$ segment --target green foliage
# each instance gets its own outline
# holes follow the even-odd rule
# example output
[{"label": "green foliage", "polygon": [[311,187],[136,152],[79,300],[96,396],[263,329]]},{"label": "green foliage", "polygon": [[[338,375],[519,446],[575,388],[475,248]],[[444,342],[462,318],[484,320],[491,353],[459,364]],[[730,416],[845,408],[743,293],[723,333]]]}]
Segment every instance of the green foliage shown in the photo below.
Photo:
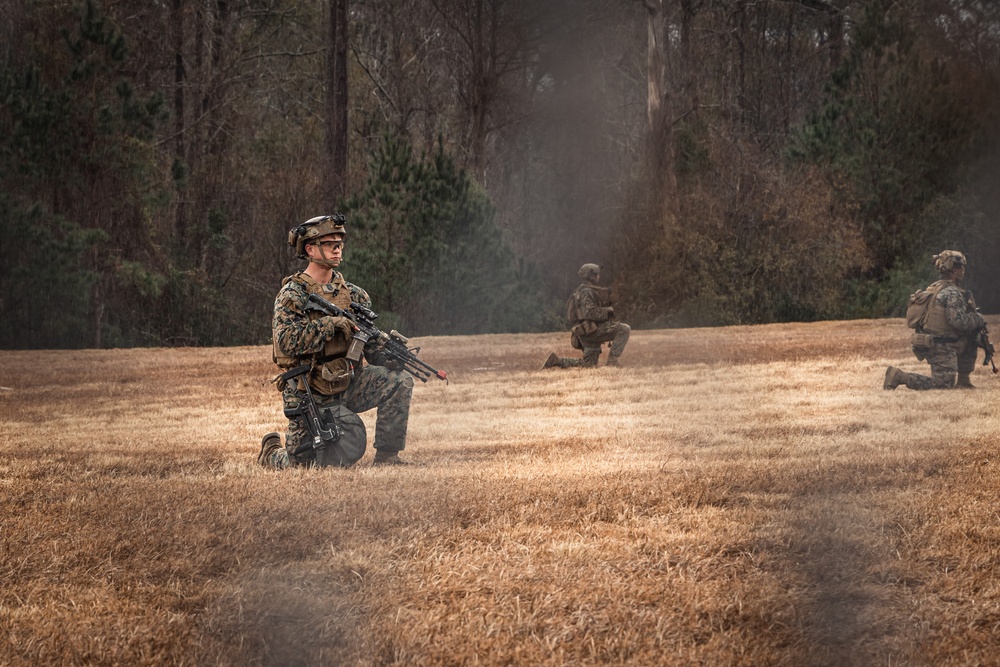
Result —
[{"label": "green foliage", "polygon": [[87,230],[66,219],[46,213],[37,205],[26,209],[16,206],[8,194],[0,194],[0,317],[0,348],[37,348],[78,347],[87,340],[90,327],[90,292],[99,276],[87,267],[87,258],[107,240],[106,234],[98,230]]},{"label": "green foliage", "polygon": [[[836,4],[843,11],[832,16],[797,3],[674,3],[663,13],[673,32],[665,44],[675,172],[644,181],[644,162],[658,144],[646,135],[646,12],[641,3],[582,3],[550,30],[551,12],[492,13],[490,25],[469,21],[501,41],[464,40],[462,27],[431,3],[376,0],[352,8],[350,72],[351,159],[345,177],[353,193],[345,274],[371,291],[385,326],[415,333],[476,332],[563,328],[563,304],[583,260],[603,263],[623,301],[618,314],[634,325],[706,325],[899,314],[907,294],[929,280],[929,256],[947,246],[966,251],[973,265],[966,280],[984,308],[1000,311],[1000,194],[996,120],[1000,106],[996,17],[983,3],[870,0]],[[267,340],[270,308],[281,278],[295,270],[284,242],[288,226],[312,216],[323,197],[325,159],[324,4],[283,1],[173,5],[132,0],[11,0],[0,24],[5,59],[0,63],[0,260],[0,346],[45,346],[258,343]],[[32,296],[40,270],[58,272],[67,300],[59,314]],[[677,176],[668,219],[652,219],[659,190]],[[467,52],[486,65],[480,76],[454,57]],[[166,124],[165,95],[183,115]]]},{"label": "green foliage", "polygon": [[[16,66],[5,60],[0,66],[0,187],[5,192],[3,226],[5,249],[16,263],[0,275],[0,290],[5,293],[4,310],[13,309],[23,326],[6,328],[0,344],[15,346],[29,345],[72,346],[101,343],[103,312],[129,313],[132,293],[147,294],[157,289],[156,269],[151,266],[147,221],[158,198],[154,177],[156,170],[155,131],[164,118],[159,95],[139,95],[123,71],[128,55],[122,33],[88,0],[74,14],[61,13],[63,44],[30,43],[28,65]],[[72,292],[72,304],[58,323],[48,314],[51,303],[16,296],[38,291],[25,266],[46,267],[60,275],[60,288]],[[119,302],[105,300],[110,295],[121,295]]]},{"label": "green foliage", "polygon": [[125,260],[120,262],[116,268],[115,275],[120,286],[126,290],[134,290],[142,297],[149,299],[155,299],[161,295],[167,280],[161,273],[150,270],[142,263]]},{"label": "green foliage", "polygon": [[844,284],[844,305],[842,311],[837,313],[837,319],[871,318],[873,314],[878,316],[901,317],[905,314],[909,296],[914,292],[933,282],[937,277],[930,262],[925,260],[924,262],[900,263],[888,270],[881,280],[873,280],[857,276]]},{"label": "green foliage", "polygon": [[[788,150],[792,157],[827,166],[840,191],[842,203],[855,208],[872,261],[868,280],[890,280],[894,267],[912,265],[915,256],[922,256],[937,231],[928,225],[922,210],[941,195],[953,192],[960,182],[969,151],[982,126],[975,104],[970,104],[969,89],[960,90],[954,80],[951,63],[929,56],[919,45],[901,13],[896,19],[887,0],[869,1],[852,39],[850,54],[833,74],[823,107],[800,128]],[[872,286],[857,292],[866,296],[868,307],[876,308],[884,301],[871,295],[885,291]],[[865,312],[868,316],[888,314],[893,308]]]},{"label": "green foliage", "polygon": [[423,334],[472,333],[531,330],[539,326],[541,315],[532,269],[516,259],[494,220],[494,209],[487,196],[445,152],[441,141],[433,154],[423,159],[414,158],[411,147],[402,139],[387,136],[373,155],[367,187],[347,203],[349,226],[345,271],[349,278],[368,289],[377,308],[392,314],[408,332]]}]

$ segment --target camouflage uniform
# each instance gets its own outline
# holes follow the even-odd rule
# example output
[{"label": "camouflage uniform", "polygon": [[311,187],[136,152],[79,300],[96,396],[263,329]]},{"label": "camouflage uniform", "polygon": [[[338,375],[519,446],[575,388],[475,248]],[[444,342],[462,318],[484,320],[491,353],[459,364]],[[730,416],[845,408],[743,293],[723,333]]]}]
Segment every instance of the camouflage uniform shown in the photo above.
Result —
[{"label": "camouflage uniform", "polygon": [[630,325],[614,320],[614,313],[611,289],[601,287],[591,279],[599,273],[599,266],[592,264],[586,264],[580,269],[579,276],[585,280],[574,292],[567,303],[567,317],[572,330],[571,339],[572,346],[583,351],[583,358],[560,358],[553,353],[545,363],[545,367],[596,367],[601,353],[602,343],[611,342],[607,365],[616,367],[630,336]]},{"label": "camouflage uniform", "polygon": [[[972,387],[969,378],[975,367],[977,352],[976,334],[984,324],[983,317],[978,313],[971,292],[962,291],[947,271],[942,271],[942,279],[926,288],[937,292],[930,303],[913,336],[913,352],[918,360],[926,360],[931,366],[931,376],[905,372],[891,366],[886,370],[885,389],[893,389],[901,383],[913,390],[950,389],[955,387],[957,377],[959,386]],[[950,259],[960,266],[965,266],[964,255],[955,251],[946,251],[935,258],[938,264],[944,262],[946,267],[951,267]]]},{"label": "camouflage uniform", "polygon": [[[351,367],[350,380],[345,389],[334,394],[324,393],[337,390],[315,372],[308,375],[311,390],[321,410],[334,409],[341,403],[357,414],[377,407],[378,413],[373,447],[380,452],[393,453],[404,450],[413,380],[409,374],[384,367],[387,361],[383,348],[372,340],[365,348],[364,355],[369,364],[359,361]],[[344,334],[334,327],[329,317],[311,318],[305,311],[311,279],[302,272],[286,279],[276,298],[272,325],[275,348],[296,359],[296,364],[315,362],[329,342]],[[312,457],[306,455],[295,457],[289,455],[309,434],[303,418],[297,417],[289,420],[285,448],[271,451],[263,465],[280,469],[295,465],[307,465]],[[349,300],[370,307],[370,298],[364,290],[343,280],[339,273],[335,272],[330,284],[318,286],[319,290],[334,293],[343,286],[349,290]],[[285,408],[296,408],[304,395],[294,380],[283,389],[282,395]]]}]

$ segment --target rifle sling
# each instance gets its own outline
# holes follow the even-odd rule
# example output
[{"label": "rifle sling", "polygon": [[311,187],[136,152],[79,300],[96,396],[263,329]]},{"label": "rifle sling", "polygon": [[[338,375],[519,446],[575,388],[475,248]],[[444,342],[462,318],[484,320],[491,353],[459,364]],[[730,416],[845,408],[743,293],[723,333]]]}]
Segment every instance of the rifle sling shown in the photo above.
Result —
[{"label": "rifle sling", "polygon": [[312,367],[312,364],[305,364],[293,368],[279,375],[279,379],[283,380],[287,382],[289,380],[309,372]]},{"label": "rifle sling", "polygon": [[279,378],[286,381],[304,374],[308,372],[314,367],[342,357],[344,355],[328,355],[315,358],[311,363],[297,366],[281,374]]}]

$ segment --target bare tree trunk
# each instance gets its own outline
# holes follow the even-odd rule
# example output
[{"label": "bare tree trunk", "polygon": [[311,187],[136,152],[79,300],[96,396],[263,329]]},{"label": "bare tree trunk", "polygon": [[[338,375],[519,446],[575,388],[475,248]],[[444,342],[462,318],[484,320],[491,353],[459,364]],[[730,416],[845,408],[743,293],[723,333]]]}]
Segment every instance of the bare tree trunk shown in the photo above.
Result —
[{"label": "bare tree trunk", "polygon": [[346,194],[347,187],[348,145],[348,102],[347,75],[348,27],[347,11],[348,0],[331,0],[329,10],[329,46],[326,71],[326,106],[327,118],[326,139],[328,166],[324,174],[324,205],[327,212],[335,211]]},{"label": "bare tree trunk", "polygon": [[648,15],[647,29],[648,37],[647,66],[647,111],[649,126],[649,140],[647,144],[647,161],[650,184],[651,205],[650,210],[650,223],[671,226],[677,219],[677,190],[672,127],[672,112],[669,98],[665,89],[664,47],[663,38],[663,0],[644,0]]},{"label": "bare tree trunk", "polygon": [[841,12],[830,12],[830,34],[829,38],[830,44],[830,60],[831,68],[835,69],[839,66],[843,56],[844,46],[844,14]]},{"label": "bare tree trunk", "polygon": [[91,289],[92,325],[92,329],[93,339],[92,340],[93,348],[98,349],[103,348],[102,327],[103,319],[105,308],[105,296],[102,287],[103,276],[95,280]]},{"label": "bare tree trunk", "polygon": [[681,10],[680,39],[681,60],[680,64],[684,79],[682,83],[683,90],[689,95],[693,86],[693,78],[694,68],[691,56],[691,37],[692,25],[695,14],[694,0],[681,0],[680,4]]},{"label": "bare tree trunk", "polygon": [[746,0],[738,0],[736,7],[736,13],[738,17],[738,25],[733,31],[737,46],[737,70],[736,93],[736,103],[741,124],[746,122],[748,111],[747,89],[746,82],[746,41],[748,28],[748,21]]},{"label": "bare tree trunk", "polygon": [[485,17],[483,0],[475,0],[475,8],[471,27],[473,72],[471,145],[470,149],[473,167],[477,174],[481,174],[485,152],[486,116],[490,95],[489,88],[490,84],[487,63],[488,54],[485,36]]},{"label": "bare tree trunk", "polygon": [[659,24],[662,19],[662,0],[645,0],[645,6],[648,12],[647,23],[647,37],[648,41],[647,54],[647,115],[650,131],[656,126],[658,116],[660,112],[663,95],[664,66],[663,59],[663,47],[660,36]]},{"label": "bare tree trunk", "polygon": [[192,167],[198,167],[199,177],[197,198],[200,215],[200,223],[195,230],[189,253],[202,271],[207,272],[212,262],[210,256],[211,251],[207,240],[209,224],[209,211],[218,196],[225,177],[219,173],[219,165],[226,153],[229,133],[226,128],[226,99],[227,95],[226,54],[231,45],[227,32],[229,27],[232,9],[230,0],[206,0],[208,4],[204,19],[206,26],[210,31],[210,41],[200,47],[209,46],[209,57],[201,76],[203,93],[200,105],[201,121],[204,127],[201,151],[191,156]]},{"label": "bare tree trunk", "polygon": [[[174,57],[174,112],[175,158],[177,164],[186,164],[185,118],[185,95],[186,75],[184,61],[184,21],[183,17],[185,0],[173,0],[171,15],[171,28]],[[186,245],[188,233],[187,213],[183,185],[178,181],[175,229],[175,233],[179,248],[183,249]]]}]

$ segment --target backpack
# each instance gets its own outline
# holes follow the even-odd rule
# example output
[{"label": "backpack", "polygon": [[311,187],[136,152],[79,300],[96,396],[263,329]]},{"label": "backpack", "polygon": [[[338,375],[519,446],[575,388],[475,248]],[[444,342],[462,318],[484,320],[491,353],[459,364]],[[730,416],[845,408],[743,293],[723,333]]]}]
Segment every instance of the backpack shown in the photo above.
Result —
[{"label": "backpack", "polygon": [[571,327],[576,324],[581,320],[579,313],[578,304],[579,294],[583,286],[582,285],[576,289],[569,298],[566,305],[566,315],[568,323]]},{"label": "backpack", "polygon": [[944,286],[943,281],[938,281],[929,286],[927,289],[916,292],[911,295],[908,302],[906,313],[906,322],[908,327],[912,329],[918,329],[922,327],[926,320],[931,305],[938,294]]}]

